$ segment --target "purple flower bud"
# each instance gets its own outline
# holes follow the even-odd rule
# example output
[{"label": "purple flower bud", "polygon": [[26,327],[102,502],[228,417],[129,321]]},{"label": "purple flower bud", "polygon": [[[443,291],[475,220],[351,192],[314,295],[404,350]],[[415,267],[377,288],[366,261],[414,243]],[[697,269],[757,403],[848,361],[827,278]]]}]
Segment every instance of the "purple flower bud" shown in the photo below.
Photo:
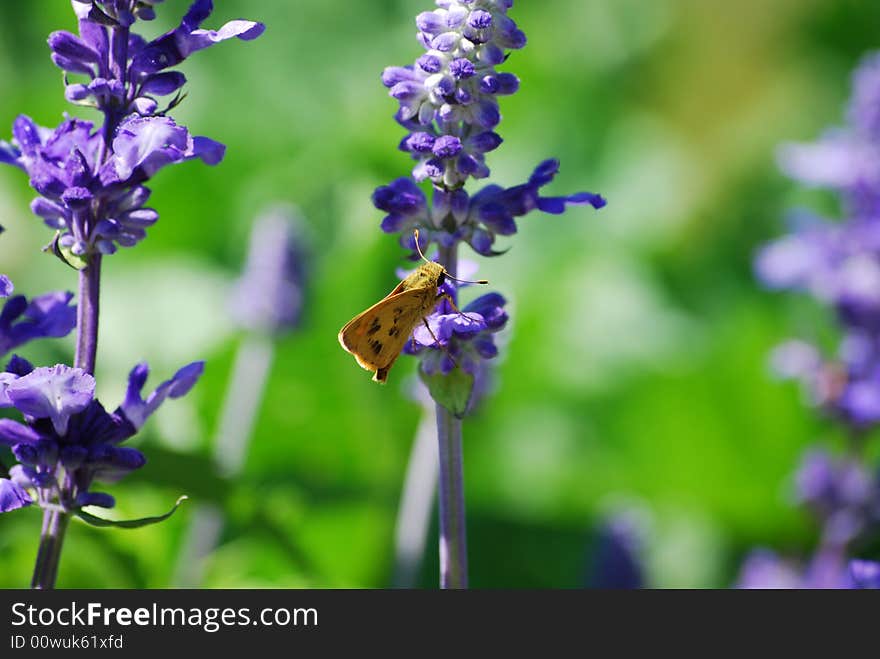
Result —
[{"label": "purple flower bud", "polygon": [[433,153],[439,158],[452,158],[462,151],[462,144],[458,137],[448,135],[444,135],[436,139],[433,148]]},{"label": "purple flower bud", "polygon": [[457,32],[445,32],[433,38],[431,45],[432,49],[442,52],[449,52],[455,49],[459,42],[460,36]]},{"label": "purple flower bud", "polygon": [[422,32],[434,35],[439,34],[446,29],[446,24],[442,16],[435,12],[431,11],[426,11],[419,14],[416,18],[416,27]]},{"label": "purple flower bud", "polygon": [[141,86],[141,93],[162,96],[173,93],[185,85],[186,79],[182,73],[176,72],[165,72],[148,76]]},{"label": "purple flower bud", "polygon": [[484,153],[492,151],[500,146],[503,140],[497,133],[490,131],[484,131],[470,138],[467,143],[468,148],[478,153]]},{"label": "purple flower bud", "polygon": [[518,91],[520,83],[518,77],[513,74],[507,73],[500,73],[495,77],[496,83],[495,93],[499,95],[512,95]]},{"label": "purple flower bud", "polygon": [[431,153],[435,143],[435,137],[429,133],[423,132],[415,132],[406,137],[404,141],[406,150],[413,153]]},{"label": "purple flower bud", "polygon": [[475,117],[477,124],[484,128],[491,129],[498,125],[501,119],[500,113],[497,104],[489,100],[484,100],[479,105]]},{"label": "purple flower bud", "polygon": [[446,26],[450,29],[456,29],[463,25],[469,13],[465,7],[457,6],[453,6],[448,11],[446,17]]},{"label": "purple flower bud", "polygon": [[85,67],[98,63],[100,59],[98,53],[73,34],[65,31],[57,31],[50,34],[48,41],[50,47],[52,51],[60,56],[69,60],[82,62]]},{"label": "purple flower bud", "polygon": [[415,73],[411,67],[406,67],[392,66],[387,68],[383,71],[382,78],[383,85],[390,88],[402,82],[412,82],[421,80]]},{"label": "purple flower bud", "polygon": [[425,54],[418,59],[417,62],[420,68],[427,73],[432,74],[440,72],[442,68],[443,64],[440,58],[435,55]]},{"label": "purple flower bud", "polygon": [[492,25],[492,16],[488,11],[477,9],[472,11],[467,22],[471,28],[479,30],[486,29]]},{"label": "purple flower bud", "polygon": [[469,60],[465,58],[458,58],[451,61],[449,66],[451,74],[457,79],[461,80],[469,78],[475,75],[475,68],[473,63]]}]

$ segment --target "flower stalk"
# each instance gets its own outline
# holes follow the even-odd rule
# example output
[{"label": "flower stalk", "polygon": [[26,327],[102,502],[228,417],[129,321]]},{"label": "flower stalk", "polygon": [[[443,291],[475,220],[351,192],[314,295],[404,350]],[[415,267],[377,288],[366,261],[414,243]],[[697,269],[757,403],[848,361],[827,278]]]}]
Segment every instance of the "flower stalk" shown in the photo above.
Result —
[{"label": "flower stalk", "polygon": [[[214,166],[222,160],[225,146],[205,137],[193,136],[167,114],[180,102],[186,78],[181,72],[168,71],[193,53],[229,39],[251,40],[261,36],[265,26],[255,21],[232,21],[216,31],[200,27],[214,9],[211,0],[194,0],[178,27],[149,42],[130,30],[136,22],[155,19],[154,2],[138,0],[77,0],[71,4],[78,20],[79,34],[56,30],[48,38],[53,63],[64,72],[65,96],[69,102],[99,110],[103,125],[67,116],[56,129],[39,127],[26,114],[15,118],[11,143],[0,140],[0,163],[22,169],[39,195],[31,204],[31,210],[56,233],[50,248],[63,262],[79,271],[79,297],[76,309],[68,306],[71,294],[55,293],[28,300],[21,295],[9,299],[0,313],[0,357],[34,337],[65,336],[75,325],[77,332],[74,366],[36,367],[16,354],[0,373],[0,408],[16,408],[24,420],[0,419],[0,443],[9,447],[18,462],[0,480],[0,514],[37,503],[45,512],[32,582],[33,588],[54,588],[69,517],[76,515],[91,525],[134,528],[167,520],[185,496],[167,514],[134,520],[111,521],[82,510],[90,506],[113,508],[116,500],[109,494],[90,490],[97,481],[113,482],[146,464],[142,452],[119,444],[137,433],[152,413],[167,399],[185,396],[203,373],[204,362],[191,362],[145,398],[141,394],[150,370],[144,362],[131,370],[125,400],[111,413],[94,397],[102,258],[140,242],[160,216],[146,205],[151,192],[145,185],[160,169],[195,158]],[[0,276],[0,296],[8,297],[12,289],[8,278]],[[161,108],[159,98],[174,94],[174,99]]]},{"label": "flower stalk", "polygon": [[[466,525],[462,431],[462,421],[443,405],[437,402],[436,410],[439,457],[438,506],[440,530],[440,587],[446,589],[467,589],[468,579]],[[452,277],[457,277],[458,263],[457,243],[447,247],[440,247],[438,260]]]},{"label": "flower stalk", "polygon": [[[507,62],[509,52],[526,46],[526,36],[508,15],[513,0],[436,0],[437,8],[417,15],[418,40],[426,52],[411,65],[386,67],[381,80],[399,106],[394,119],[408,132],[398,146],[416,162],[409,177],[402,177],[374,191],[373,204],[386,214],[381,223],[383,232],[399,234],[399,242],[413,260],[436,244],[438,261],[453,278],[458,276],[458,246],[466,243],[480,256],[493,257],[505,253],[494,248],[496,239],[517,233],[516,219],[537,211],[559,216],[572,204],[603,208],[606,199],[590,191],[555,197],[544,196],[540,190],[551,182],[559,170],[559,162],[551,158],[540,163],[526,182],[506,189],[493,183],[472,194],[465,187],[470,180],[488,179],[490,172],[485,156],[503,143],[496,129],[501,120],[498,98],[517,93],[520,80],[512,73],[496,70]],[[440,580],[441,588],[466,588],[468,583],[462,441],[462,419],[469,413],[487,378],[487,362],[498,355],[493,336],[507,325],[506,299],[497,292],[486,293],[458,310],[457,288],[449,278],[441,284],[436,308],[422,324],[417,325],[403,352],[420,356],[419,374],[436,404],[439,460]],[[430,181],[434,194],[429,198],[419,184]]]},{"label": "flower stalk", "polygon": [[101,272],[101,254],[94,254],[86,267],[79,271],[79,301],[77,307],[77,336],[74,366],[81,369],[90,374],[94,374],[96,363],[99,315],[100,280]]}]

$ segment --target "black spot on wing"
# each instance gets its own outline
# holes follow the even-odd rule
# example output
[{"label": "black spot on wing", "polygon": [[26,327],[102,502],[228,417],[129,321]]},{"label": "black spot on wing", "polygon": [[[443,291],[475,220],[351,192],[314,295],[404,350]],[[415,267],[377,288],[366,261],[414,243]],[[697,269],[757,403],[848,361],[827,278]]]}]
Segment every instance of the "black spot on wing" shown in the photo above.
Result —
[{"label": "black spot on wing", "polygon": [[387,335],[390,337],[395,337],[399,335],[400,333],[400,327],[399,327],[395,325],[391,327],[388,331]]},{"label": "black spot on wing", "polygon": [[378,356],[381,352],[383,348],[383,344],[377,340],[370,341],[370,346],[373,350],[374,354]]},{"label": "black spot on wing", "polygon": [[379,318],[374,318],[370,327],[367,331],[367,336],[371,336],[378,332],[381,328],[381,324],[378,319]]}]

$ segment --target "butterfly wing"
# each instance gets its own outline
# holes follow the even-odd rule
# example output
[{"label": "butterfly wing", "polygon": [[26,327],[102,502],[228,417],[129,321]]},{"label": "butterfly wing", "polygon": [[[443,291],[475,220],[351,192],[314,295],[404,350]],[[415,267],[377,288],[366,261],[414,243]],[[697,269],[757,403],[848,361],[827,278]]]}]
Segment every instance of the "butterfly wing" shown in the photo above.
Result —
[{"label": "butterfly wing", "polygon": [[360,366],[367,370],[374,372],[374,380],[382,383],[386,381],[388,372],[401,352],[414,328],[430,311],[436,301],[436,287],[421,287],[398,291],[402,286],[398,286],[391,294],[354,318],[340,330],[338,338],[343,349],[352,354]]}]

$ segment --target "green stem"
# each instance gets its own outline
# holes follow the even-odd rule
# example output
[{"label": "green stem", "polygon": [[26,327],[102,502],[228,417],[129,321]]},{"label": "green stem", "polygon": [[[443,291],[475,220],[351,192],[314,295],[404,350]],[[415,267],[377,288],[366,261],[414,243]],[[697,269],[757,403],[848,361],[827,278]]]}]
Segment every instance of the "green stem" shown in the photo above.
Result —
[{"label": "green stem", "polygon": [[62,547],[66,530],[70,520],[70,514],[55,508],[43,510],[43,524],[37,558],[31,585],[32,589],[54,589]]},{"label": "green stem", "polygon": [[[440,587],[444,589],[467,589],[467,553],[462,444],[462,421],[438,403],[436,409],[439,451],[439,467],[438,496],[440,531],[439,549],[440,559]],[[439,261],[453,278],[457,275],[457,246],[440,248]]]}]

